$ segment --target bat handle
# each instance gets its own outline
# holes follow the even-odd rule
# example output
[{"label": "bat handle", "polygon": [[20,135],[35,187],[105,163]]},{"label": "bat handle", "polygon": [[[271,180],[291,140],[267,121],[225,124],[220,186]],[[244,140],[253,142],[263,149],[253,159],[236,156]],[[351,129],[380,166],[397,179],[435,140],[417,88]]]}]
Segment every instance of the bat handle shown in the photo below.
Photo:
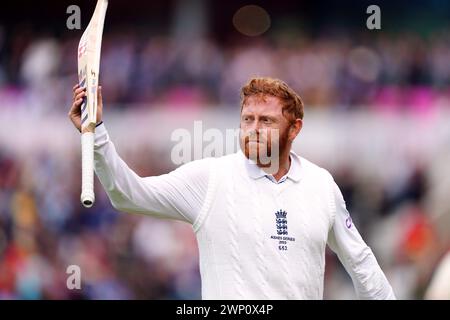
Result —
[{"label": "bat handle", "polygon": [[95,201],[94,186],[94,132],[86,132],[81,134],[82,164],[82,188],[80,200],[84,207],[88,208],[92,207]]}]

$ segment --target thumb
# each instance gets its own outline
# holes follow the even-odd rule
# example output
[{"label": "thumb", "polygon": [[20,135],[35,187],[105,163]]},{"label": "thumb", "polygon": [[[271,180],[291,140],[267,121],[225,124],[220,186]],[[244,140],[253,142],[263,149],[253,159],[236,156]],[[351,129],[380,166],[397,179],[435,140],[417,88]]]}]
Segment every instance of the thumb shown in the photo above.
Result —
[{"label": "thumb", "polygon": [[96,114],[97,120],[98,122],[102,121],[102,111],[103,107],[102,96],[102,87],[100,86],[98,86],[97,91],[97,116]]},{"label": "thumb", "polygon": [[102,102],[102,87],[100,86],[98,86],[97,93],[97,102],[99,106]]}]

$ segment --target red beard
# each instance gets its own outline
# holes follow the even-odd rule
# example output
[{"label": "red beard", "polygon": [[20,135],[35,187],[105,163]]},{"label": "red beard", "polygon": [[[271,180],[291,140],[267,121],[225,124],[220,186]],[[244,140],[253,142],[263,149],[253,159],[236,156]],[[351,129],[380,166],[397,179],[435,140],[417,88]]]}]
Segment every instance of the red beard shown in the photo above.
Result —
[{"label": "red beard", "polygon": [[[272,143],[272,139],[269,133],[268,139],[260,136],[252,137],[251,141],[255,141],[254,146],[250,146],[250,138],[248,134],[242,139],[240,139],[241,143],[241,148],[247,158],[257,163],[258,166],[263,167],[269,167],[274,162],[279,163],[279,155],[283,153],[287,147],[288,141],[288,130],[284,130],[286,131],[279,137],[278,142]],[[278,150],[274,149],[278,147]]]}]

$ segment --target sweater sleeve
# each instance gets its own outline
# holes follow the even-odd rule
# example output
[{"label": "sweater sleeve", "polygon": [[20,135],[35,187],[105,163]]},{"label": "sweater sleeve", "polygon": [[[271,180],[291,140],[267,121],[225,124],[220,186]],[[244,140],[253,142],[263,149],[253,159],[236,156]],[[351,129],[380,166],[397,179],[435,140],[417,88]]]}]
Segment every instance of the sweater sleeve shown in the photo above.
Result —
[{"label": "sweater sleeve", "polygon": [[208,187],[210,158],[190,162],[169,173],[157,176],[139,177],[119,156],[109,136],[104,123],[96,128],[94,151],[94,165],[95,171],[113,206],[120,211],[145,214],[161,218],[174,219],[194,223],[204,203]]},{"label": "sweater sleeve", "polygon": [[337,254],[339,259],[351,277],[357,295],[359,299],[395,299],[394,293],[388,281],[380,267],[371,249],[364,241],[358,231],[351,218],[340,190],[336,183],[332,179],[333,189],[333,205],[335,213],[334,222],[328,237],[328,244],[333,251]]}]

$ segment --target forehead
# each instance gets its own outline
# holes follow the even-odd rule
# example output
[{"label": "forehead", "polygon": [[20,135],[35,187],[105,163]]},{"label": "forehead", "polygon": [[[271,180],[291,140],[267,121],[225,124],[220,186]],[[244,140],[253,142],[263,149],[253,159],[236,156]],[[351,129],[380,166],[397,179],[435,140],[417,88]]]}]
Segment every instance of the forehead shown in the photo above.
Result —
[{"label": "forehead", "polygon": [[272,96],[267,95],[263,96],[252,96],[247,98],[244,104],[242,109],[242,113],[265,114],[278,115],[282,115],[282,105],[279,98]]}]

